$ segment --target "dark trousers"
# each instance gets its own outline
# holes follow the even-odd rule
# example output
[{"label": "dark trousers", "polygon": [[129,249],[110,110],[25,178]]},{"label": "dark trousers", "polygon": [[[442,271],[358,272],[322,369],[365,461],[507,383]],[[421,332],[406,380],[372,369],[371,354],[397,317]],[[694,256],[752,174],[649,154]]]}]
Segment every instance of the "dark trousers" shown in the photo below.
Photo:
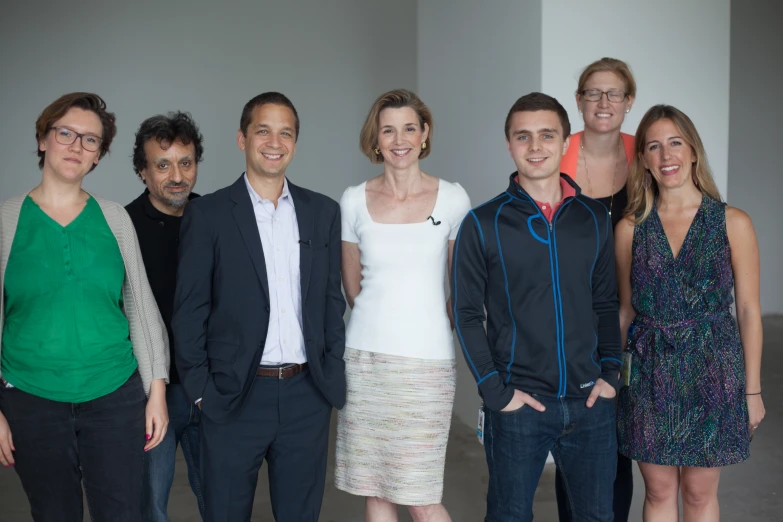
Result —
[{"label": "dark trousers", "polygon": [[548,455],[551,451],[561,472],[567,501],[575,519],[581,522],[612,522],[612,490],[616,469],[617,444],[614,399],[598,399],[592,408],[585,407],[585,398],[563,399],[534,395],[547,408],[543,413],[526,406],[513,412],[505,413],[485,410],[485,449],[489,470],[489,481],[486,522],[525,522],[533,520],[533,498]]},{"label": "dark trousers", "polygon": [[202,415],[200,428],[202,485],[204,494],[206,522],[242,522],[250,520],[259,471],[263,461],[267,460],[273,516],[277,522],[317,522],[324,493],[331,406],[314,384],[308,370],[288,379],[256,377],[249,393],[238,415],[228,423],[220,424],[211,421],[207,415]]},{"label": "dark trousers", "polygon": [[94,522],[139,522],[141,518],[141,484],[145,438],[145,415],[146,399],[140,376],[136,371],[118,390],[100,398],[77,404],[51,401],[27,393],[15,388],[3,389],[0,393],[0,407],[9,424],[15,445],[16,470],[30,503],[34,522],[81,522],[83,518],[83,485],[91,517]]},{"label": "dark trousers", "polygon": [[171,488],[174,480],[177,444],[181,445],[188,472],[189,483],[194,494],[200,513],[203,518],[204,506],[199,470],[199,432],[200,408],[186,397],[182,384],[169,384],[166,389],[166,399],[169,418],[169,426],[163,442],[145,454],[142,497],[142,510],[144,522],[169,522],[167,507]]},{"label": "dark trousers", "polygon": [[[632,503],[633,491],[633,461],[630,459],[618,453],[617,458],[617,471],[614,486],[613,508],[614,516],[614,522],[628,522]],[[559,522],[573,522],[569,508],[564,488],[560,471],[556,471],[556,494],[559,518]]]}]

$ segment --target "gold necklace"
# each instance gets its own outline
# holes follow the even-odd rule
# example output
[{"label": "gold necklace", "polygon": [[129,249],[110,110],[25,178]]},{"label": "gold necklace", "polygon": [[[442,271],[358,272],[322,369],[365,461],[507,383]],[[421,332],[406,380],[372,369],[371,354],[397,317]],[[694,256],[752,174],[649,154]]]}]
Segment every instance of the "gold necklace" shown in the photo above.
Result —
[{"label": "gold necklace", "polygon": [[[586,153],[584,147],[584,133],[580,140],[580,148],[582,152],[586,178],[588,183],[588,190],[592,196],[593,192],[592,191],[591,183],[588,169]],[[610,205],[608,211],[609,217],[611,220],[612,213],[614,193],[614,189],[616,181],[620,155],[618,154],[615,166],[612,183],[611,190]]]}]

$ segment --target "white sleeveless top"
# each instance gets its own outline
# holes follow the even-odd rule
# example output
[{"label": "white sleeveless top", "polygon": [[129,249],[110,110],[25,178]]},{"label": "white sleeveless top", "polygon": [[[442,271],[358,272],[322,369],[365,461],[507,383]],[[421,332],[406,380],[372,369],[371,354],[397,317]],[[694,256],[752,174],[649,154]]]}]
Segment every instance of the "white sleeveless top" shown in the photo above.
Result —
[{"label": "white sleeveless top", "polygon": [[420,223],[402,224],[382,224],[373,221],[367,208],[366,183],[345,190],[340,202],[342,218],[342,241],[357,243],[361,254],[362,274],[361,291],[355,300],[346,335],[346,346],[355,349],[406,357],[426,359],[454,359],[452,332],[447,314],[445,288],[447,271],[448,241],[456,239],[461,222],[471,207],[468,195],[459,184],[440,180],[432,218]]}]

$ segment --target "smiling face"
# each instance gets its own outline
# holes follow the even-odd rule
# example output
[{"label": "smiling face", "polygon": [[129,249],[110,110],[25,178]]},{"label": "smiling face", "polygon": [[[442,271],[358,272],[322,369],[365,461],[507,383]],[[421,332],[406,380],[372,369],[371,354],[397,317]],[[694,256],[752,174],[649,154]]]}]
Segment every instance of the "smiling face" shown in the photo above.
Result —
[{"label": "smiling face", "polygon": [[[597,132],[607,132],[619,130],[624,120],[626,112],[630,110],[634,101],[633,97],[628,96],[621,102],[609,102],[607,94],[602,94],[599,101],[587,101],[581,93],[577,93],[576,100],[584,119],[585,128]],[[612,91],[627,92],[627,87],[622,78],[614,72],[608,71],[600,71],[593,74],[585,81],[583,91],[592,90],[608,93]]]},{"label": "smiling face", "polygon": [[559,116],[556,112],[547,110],[525,111],[514,113],[511,118],[509,128],[509,138],[507,142],[508,149],[517,167],[519,175],[530,180],[537,180],[544,179],[554,176],[559,176],[561,159],[567,149],[569,140],[563,136],[563,132]]},{"label": "smiling face", "polygon": [[160,142],[156,139],[151,139],[144,143],[144,150],[147,161],[146,167],[142,170],[140,174],[150,193],[150,199],[155,207],[162,212],[177,215],[187,202],[190,194],[195,185],[197,177],[197,167],[195,147],[194,143],[186,145],[178,139],[172,143]]},{"label": "smiling face", "polygon": [[645,136],[644,149],[641,158],[644,167],[649,170],[660,187],[675,188],[694,183],[692,173],[696,157],[693,147],[683,139],[682,134],[672,120],[666,119],[661,119],[651,124]]},{"label": "smiling face", "polygon": [[[52,127],[38,143],[39,150],[45,152],[43,171],[45,176],[53,176],[65,181],[80,182],[89,171],[100,161],[100,148],[94,152],[86,151],[82,145],[82,140],[101,138],[103,129],[100,119],[94,112],[72,107],[63,117],[53,123]],[[74,142],[69,145],[64,145],[58,142],[55,135],[59,127],[59,132],[65,132],[69,131],[84,135],[82,138],[76,138]]]},{"label": "smiling face", "polygon": [[286,168],[295,155],[296,147],[295,115],[290,108],[275,104],[266,104],[253,108],[251,121],[247,128],[247,136],[240,129],[237,136],[238,147],[245,152],[247,171],[248,175],[255,175],[268,178],[277,178],[285,175]]},{"label": "smiling face", "polygon": [[419,118],[415,110],[409,106],[399,108],[386,108],[381,111],[378,118],[379,133],[377,138],[380,151],[385,164],[400,170],[408,168],[419,161],[419,156],[422,150],[422,145],[428,137],[429,127],[425,122],[423,126],[419,123]]}]

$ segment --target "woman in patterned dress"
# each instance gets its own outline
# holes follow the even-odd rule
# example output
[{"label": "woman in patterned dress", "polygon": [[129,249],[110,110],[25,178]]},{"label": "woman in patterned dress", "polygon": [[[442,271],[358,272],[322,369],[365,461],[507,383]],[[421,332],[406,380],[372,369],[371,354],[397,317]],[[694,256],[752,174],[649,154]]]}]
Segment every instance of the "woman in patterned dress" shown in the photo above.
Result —
[{"label": "woman in patterned dress", "polygon": [[[627,215],[616,228],[616,252],[621,313],[621,332],[628,332],[627,351],[631,357],[630,384],[621,391],[618,416],[621,453],[638,461],[645,483],[644,521],[678,520],[678,492],[682,494],[684,520],[719,520],[717,492],[721,467],[748,459],[750,438],[764,416],[760,378],[762,338],[759,292],[759,258],[757,240],[749,216],[741,210],[724,205],[711,175],[702,142],[690,118],[672,106],[656,105],[644,115],[636,135],[637,158],[629,180],[629,203]],[[736,297],[737,321],[730,313]]]}]

